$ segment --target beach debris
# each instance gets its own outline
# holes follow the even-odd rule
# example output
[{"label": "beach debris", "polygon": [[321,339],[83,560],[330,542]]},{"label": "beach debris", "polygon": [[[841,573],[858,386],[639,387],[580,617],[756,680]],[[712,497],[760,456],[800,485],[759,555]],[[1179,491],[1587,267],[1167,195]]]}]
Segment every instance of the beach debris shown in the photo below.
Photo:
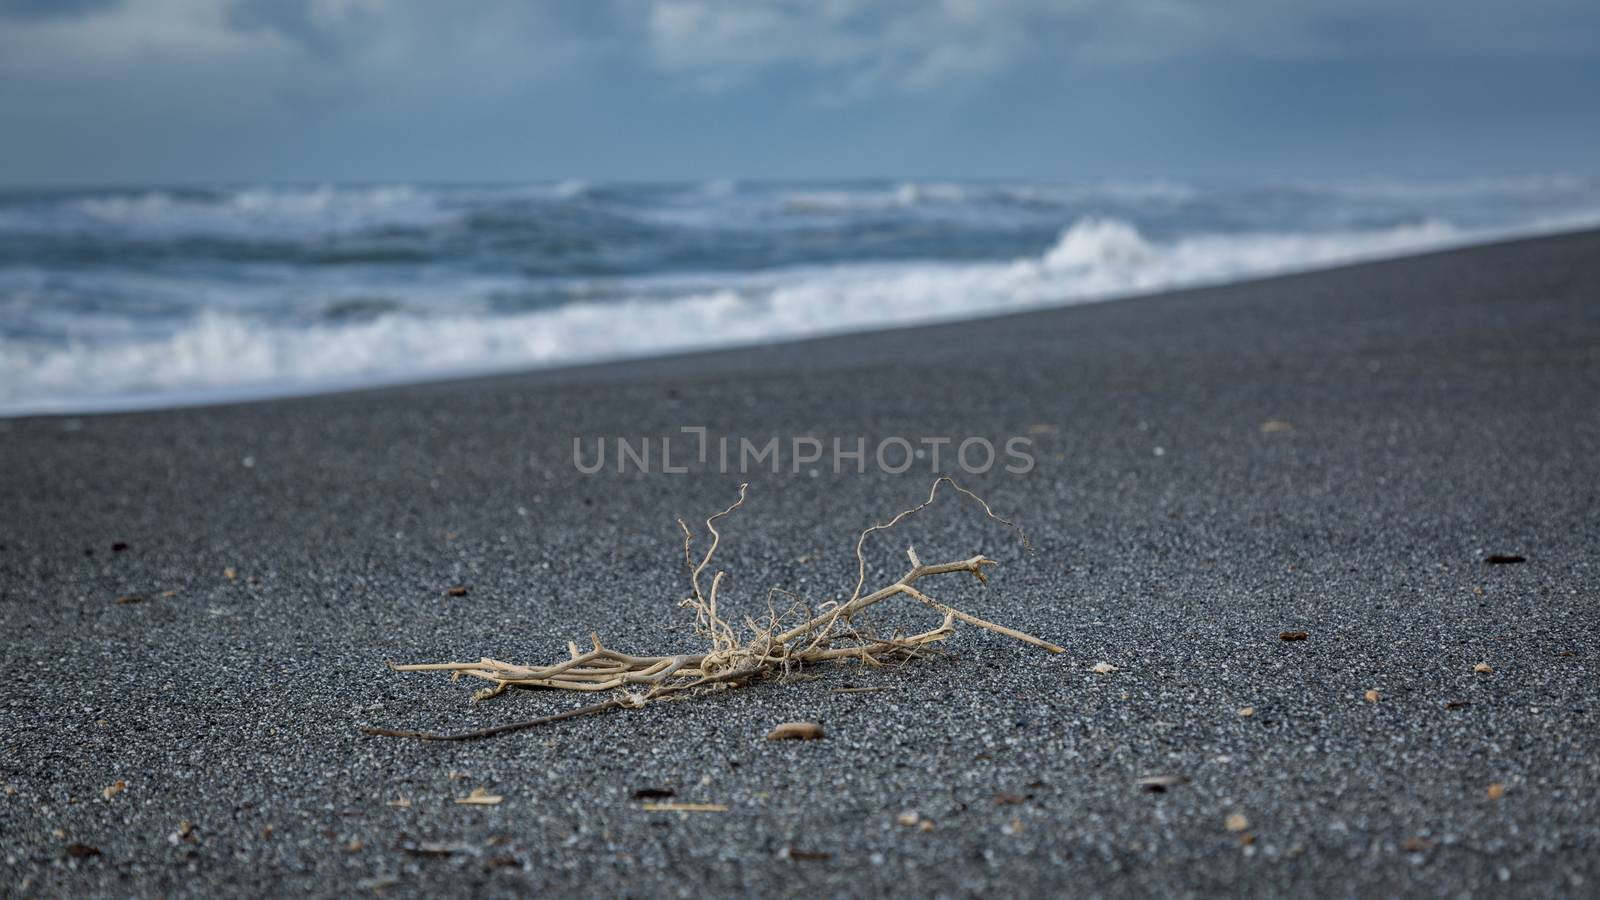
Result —
[{"label": "beach debris", "polygon": [[777,725],[766,736],[767,741],[792,740],[815,740],[823,738],[825,734],[823,727],[819,724],[810,722],[790,722]]},{"label": "beach debris", "polygon": [[126,781],[120,779],[103,789],[101,793],[103,799],[108,801],[127,789],[127,785]]},{"label": "beach debris", "polygon": [[497,805],[504,801],[504,796],[491,794],[484,788],[479,787],[472,790],[467,797],[456,798],[454,802],[459,805]]},{"label": "beach debris", "polygon": [[670,798],[676,796],[676,791],[670,788],[645,787],[637,789],[632,793],[632,798],[636,800],[654,800]]},{"label": "beach debris", "polygon": [[872,693],[881,692],[889,690],[891,688],[880,686],[861,686],[846,685],[833,689],[832,693],[837,694],[849,694]]},{"label": "beach debris", "polygon": [[832,858],[832,854],[827,852],[802,850],[794,847],[787,847],[780,853],[780,857],[796,862],[811,861],[827,861]]},{"label": "beach debris", "polygon": [[1024,795],[1013,793],[1003,792],[999,792],[994,795],[994,803],[999,806],[1023,805],[1028,798]]},{"label": "beach debris", "polygon": [[126,542],[121,540],[112,542],[111,549],[113,553],[120,553],[129,549],[129,544]]},{"label": "beach debris", "polygon": [[145,602],[145,597],[141,595],[120,595],[115,598],[116,605],[130,605],[139,604]]},{"label": "beach debris", "polygon": [[1368,689],[1363,696],[1367,703],[1377,703],[1381,697],[1380,693],[1375,689]]},{"label": "beach debris", "polygon": [[408,808],[412,806],[412,800],[400,794],[396,799],[386,803],[387,806],[395,808]]},{"label": "beach debris", "polygon": [[73,842],[66,845],[65,850],[66,855],[73,858],[80,859],[102,855],[100,849],[92,845],[81,842]]},{"label": "beach debris", "polygon": [[446,590],[446,595],[452,597],[462,597],[468,595],[468,588],[463,585],[457,585],[451,587]]},{"label": "beach debris", "polygon": [[1308,632],[1299,630],[1293,630],[1291,631],[1282,631],[1279,636],[1281,641],[1288,642],[1305,641],[1309,636]]},{"label": "beach debris", "polygon": [[1437,845],[1437,842],[1418,836],[1410,836],[1401,841],[1400,846],[1403,851],[1408,852],[1423,852],[1434,849]]},{"label": "beach debris", "polygon": [[711,803],[677,802],[668,801],[664,802],[646,802],[641,805],[641,809],[648,812],[702,812],[706,813],[725,812],[729,809],[725,804]]},{"label": "beach debris", "polygon": [[238,576],[238,573],[236,568],[232,566],[228,566],[223,569],[223,577],[230,581],[236,580]]},{"label": "beach debris", "polygon": [[1493,782],[1486,788],[1486,795],[1490,801],[1497,801],[1503,798],[1506,792],[1506,786],[1501,782]]},{"label": "beach debris", "polygon": [[1471,706],[1471,701],[1467,700],[1449,700],[1444,703],[1444,709],[1449,710],[1455,710],[1465,708]]},{"label": "beach debris", "polygon": [[1249,718],[1254,716],[1256,712],[1255,708],[1252,706],[1246,706],[1238,709],[1237,711],[1237,715],[1242,718]]},{"label": "beach debris", "polygon": [[[643,708],[652,703],[718,689],[736,688],[829,661],[874,666],[929,657],[954,634],[957,622],[988,630],[1052,653],[1065,653],[1062,647],[948,606],[923,591],[919,582],[939,575],[967,573],[983,584],[997,562],[980,554],[949,562],[925,564],[908,548],[910,567],[900,578],[877,590],[866,592],[868,539],[932,505],[944,486],[978,504],[986,518],[1016,531],[1026,549],[1032,548],[1021,528],[994,513],[986,501],[945,475],[934,480],[926,500],[860,532],[855,543],[858,579],[848,598],[813,606],[790,592],[774,589],[767,592],[765,615],[732,617],[720,592],[727,573],[719,570],[704,579],[722,539],[716,523],[743,506],[749,484],[740,484],[738,499],[704,521],[710,544],[696,562],[694,531],[679,519],[691,593],[677,604],[691,612],[693,631],[708,644],[701,651],[659,656],[636,656],[605,648],[597,634],[590,633],[591,649],[581,651],[575,642],[568,642],[569,659],[542,666],[518,665],[483,656],[478,661],[389,665],[396,672],[435,671],[476,678],[493,684],[474,693],[474,702],[494,698],[512,687],[550,689],[587,693],[612,692],[609,699],[536,718],[463,732],[442,733],[371,727],[360,729],[364,734],[436,741],[478,740],[612,710]],[[942,615],[939,626],[917,633],[880,634],[856,619],[867,607],[902,596]],[[791,602],[784,610],[776,605],[779,597]]]},{"label": "beach debris", "polygon": [[1475,674],[1491,674],[1495,671],[1492,666],[1485,662],[1479,662],[1472,667]]},{"label": "beach debris", "polygon": [[1105,661],[1100,661],[1092,667],[1091,671],[1097,674],[1109,674],[1119,671],[1121,668]]},{"label": "beach debris", "polygon": [[920,816],[915,810],[906,810],[897,815],[895,820],[897,825],[904,827],[917,827],[922,820]]},{"label": "beach debris", "polygon": [[176,846],[182,843],[197,843],[196,830],[195,824],[188,820],[181,820],[176,830],[167,836],[167,840],[170,845]]},{"label": "beach debris", "polygon": [[1491,565],[1503,565],[1520,564],[1526,562],[1526,557],[1514,554],[1492,554],[1484,557],[1484,563]]},{"label": "beach debris", "polygon": [[1170,789],[1188,782],[1188,778],[1175,774],[1156,774],[1138,778],[1135,783],[1140,790],[1150,793],[1164,793]]},{"label": "beach debris", "polygon": [[1229,832],[1238,833],[1246,831],[1249,827],[1249,820],[1243,813],[1235,811],[1227,815],[1224,821],[1224,826]]},{"label": "beach debris", "polygon": [[1293,423],[1287,420],[1279,419],[1269,419],[1262,423],[1259,430],[1264,433],[1283,433],[1293,431],[1295,427]]}]

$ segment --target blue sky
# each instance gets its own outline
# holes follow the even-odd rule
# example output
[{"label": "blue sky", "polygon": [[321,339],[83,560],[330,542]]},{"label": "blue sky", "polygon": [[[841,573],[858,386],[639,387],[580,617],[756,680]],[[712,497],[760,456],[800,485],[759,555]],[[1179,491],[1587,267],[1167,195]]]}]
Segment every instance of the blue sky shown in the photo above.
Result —
[{"label": "blue sky", "polygon": [[1600,6],[1592,0],[1410,0],[1222,0],[1204,4],[1162,0],[928,0],[910,3],[857,0],[578,0],[538,3],[378,0],[0,0],[0,181],[11,184],[251,181],[975,177],[1075,180],[1126,177],[1281,179],[1374,175],[1415,178],[1600,171]]}]

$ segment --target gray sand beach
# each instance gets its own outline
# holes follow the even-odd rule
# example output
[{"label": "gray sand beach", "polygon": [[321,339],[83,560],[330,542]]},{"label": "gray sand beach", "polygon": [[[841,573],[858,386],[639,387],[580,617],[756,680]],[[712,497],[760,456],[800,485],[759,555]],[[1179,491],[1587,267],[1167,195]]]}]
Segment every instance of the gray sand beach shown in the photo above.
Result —
[{"label": "gray sand beach", "polygon": [[[1600,568],[1600,231],[1000,318],[538,373],[206,408],[0,421],[0,787],[0,889],[8,896],[579,894],[594,895],[1283,896],[1591,895],[1600,889],[1600,681],[1595,642]],[[556,712],[582,699],[524,690],[472,707],[473,684],[387,670],[385,661],[558,660],[592,632],[623,651],[691,650],[678,516],[703,519],[750,482],[750,500],[723,527],[727,602],[755,614],[775,586],[819,602],[851,592],[856,532],[924,499],[933,478],[926,458],[902,474],[807,465],[795,472],[579,473],[572,440],[682,438],[684,426],[738,439],[1029,438],[1034,468],[959,476],[1032,538],[1033,551],[953,495],[869,545],[869,582],[898,578],[910,543],[927,562],[987,554],[1000,563],[987,586],[949,576],[925,585],[938,600],[1066,647],[1060,656],[963,626],[940,657],[880,668],[832,664],[791,678],[465,744],[433,744],[361,735],[362,726],[464,730]],[[873,612],[877,627],[931,627],[938,618],[897,601]],[[821,723],[822,741],[766,742],[769,728],[794,719]],[[726,808],[709,812],[648,812],[639,791]],[[504,798],[497,806],[456,804],[477,788]]]}]

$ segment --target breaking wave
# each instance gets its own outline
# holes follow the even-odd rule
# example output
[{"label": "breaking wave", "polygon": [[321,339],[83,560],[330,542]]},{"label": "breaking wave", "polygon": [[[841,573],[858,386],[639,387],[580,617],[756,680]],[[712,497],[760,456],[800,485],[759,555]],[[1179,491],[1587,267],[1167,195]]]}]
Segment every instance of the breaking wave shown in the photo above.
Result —
[{"label": "breaking wave", "polygon": [[[504,312],[481,297],[461,297],[459,305],[371,305],[366,314],[286,321],[246,308],[212,305],[157,334],[134,328],[118,339],[44,339],[14,334],[0,338],[0,410],[6,413],[123,407],[313,391],[328,388],[567,364],[1002,313],[1412,253],[1495,237],[1436,219],[1379,229],[1314,232],[1204,233],[1153,241],[1128,221],[1084,216],[1065,229],[1045,251],[1003,261],[842,263],[620,282],[603,298],[573,295],[539,308]],[[263,215],[297,217],[303,208],[345,202],[336,195],[315,194],[262,204]],[[417,198],[404,193],[368,196],[364,203],[408,207]],[[140,199],[158,211],[137,213],[141,221],[159,220],[168,200]],[[97,215],[133,215],[124,208],[98,209]],[[345,308],[325,297],[322,307]]]}]

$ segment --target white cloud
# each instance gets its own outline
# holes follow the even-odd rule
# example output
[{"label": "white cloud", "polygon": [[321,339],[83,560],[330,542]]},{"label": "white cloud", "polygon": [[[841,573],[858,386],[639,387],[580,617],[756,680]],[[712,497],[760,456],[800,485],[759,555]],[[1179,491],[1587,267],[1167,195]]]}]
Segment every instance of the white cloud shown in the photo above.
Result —
[{"label": "white cloud", "polygon": [[124,0],[85,7],[74,15],[0,17],[0,77],[35,90],[0,90],[11,109],[37,110],[44,101],[33,97],[56,89],[87,92],[111,103],[188,104],[196,115],[224,119],[277,104],[327,107],[358,101],[366,107],[427,101],[454,102],[512,94],[587,57],[592,42],[562,26],[550,8],[508,0],[477,0],[467,15],[454,6],[401,0]]},{"label": "white cloud", "polygon": [[650,4],[647,36],[654,61],[665,71],[689,75],[710,86],[726,86],[766,70],[788,66],[839,76],[834,86],[860,91],[882,88],[908,90],[938,87],[964,77],[984,75],[1001,68],[1012,54],[1025,48],[1018,22],[1008,15],[1016,5],[1005,0],[871,3],[849,0],[742,2],[735,0],[657,0]]},{"label": "white cloud", "polygon": [[1135,65],[1183,58],[1318,59],[1372,56],[1406,57],[1453,56],[1497,57],[1595,53],[1589,37],[1600,24],[1599,8],[1579,0],[1526,0],[1514,9],[1505,4],[1431,0],[1399,5],[1387,0],[1221,0],[1205,4],[1180,0],[855,0],[648,0],[647,36],[653,60],[663,70],[715,88],[746,82],[774,70],[795,67],[822,78],[824,87],[852,94],[886,89],[908,91],[943,88],[966,79],[981,78],[1026,60],[1059,65]]},{"label": "white cloud", "polygon": [[118,68],[143,59],[221,59],[280,54],[290,49],[287,42],[272,35],[239,33],[228,26],[228,0],[130,0],[124,3],[105,6],[78,16],[39,18],[7,22],[0,29],[0,65],[12,70],[81,68],[92,72]]}]

